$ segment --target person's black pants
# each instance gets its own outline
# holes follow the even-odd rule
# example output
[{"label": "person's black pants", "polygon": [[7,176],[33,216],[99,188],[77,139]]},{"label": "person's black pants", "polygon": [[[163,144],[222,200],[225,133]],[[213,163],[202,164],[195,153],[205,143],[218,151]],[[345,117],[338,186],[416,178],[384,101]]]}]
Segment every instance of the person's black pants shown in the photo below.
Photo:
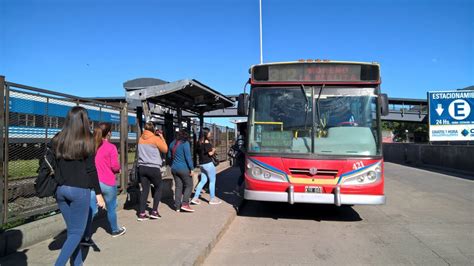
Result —
[{"label": "person's black pants", "polygon": [[146,209],[148,194],[150,190],[150,184],[153,184],[154,188],[153,202],[153,206],[152,210],[157,211],[159,203],[161,199],[162,193],[162,178],[160,168],[143,166],[139,166],[139,172],[140,180],[142,187],[139,210],[140,213],[144,213]]},{"label": "person's black pants", "polygon": [[[181,208],[182,203],[189,204],[189,200],[191,196],[192,193],[193,183],[192,177],[190,175],[190,171],[186,170],[172,170],[172,174],[174,178],[175,182],[175,206],[177,209]],[[184,187],[184,195],[183,192],[183,185]]]}]

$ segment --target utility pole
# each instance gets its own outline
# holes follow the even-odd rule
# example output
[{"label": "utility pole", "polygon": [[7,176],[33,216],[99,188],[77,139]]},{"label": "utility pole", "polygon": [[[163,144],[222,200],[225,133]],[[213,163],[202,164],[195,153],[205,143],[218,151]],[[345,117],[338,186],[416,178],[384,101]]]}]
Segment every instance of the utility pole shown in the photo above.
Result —
[{"label": "utility pole", "polygon": [[262,0],[259,0],[259,5],[260,21],[260,64],[264,63],[263,62],[263,47],[262,30]]}]

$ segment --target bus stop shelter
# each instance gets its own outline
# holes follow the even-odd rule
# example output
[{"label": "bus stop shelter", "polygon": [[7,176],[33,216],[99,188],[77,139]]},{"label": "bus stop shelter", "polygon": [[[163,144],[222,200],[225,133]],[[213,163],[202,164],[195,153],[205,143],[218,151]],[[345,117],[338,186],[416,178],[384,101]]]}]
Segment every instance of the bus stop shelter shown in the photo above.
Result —
[{"label": "bus stop shelter", "polygon": [[189,113],[198,116],[201,129],[203,125],[205,113],[234,106],[234,102],[229,98],[206,85],[194,79],[185,79],[172,82],[167,82],[159,79],[143,78],[128,81],[123,84],[126,91],[126,98],[127,102],[131,108],[136,108],[137,112],[137,121],[141,127],[143,124],[143,116],[146,120],[151,119],[153,111],[166,109],[168,115],[172,109],[175,113],[177,118],[179,129],[182,126],[183,112]]}]

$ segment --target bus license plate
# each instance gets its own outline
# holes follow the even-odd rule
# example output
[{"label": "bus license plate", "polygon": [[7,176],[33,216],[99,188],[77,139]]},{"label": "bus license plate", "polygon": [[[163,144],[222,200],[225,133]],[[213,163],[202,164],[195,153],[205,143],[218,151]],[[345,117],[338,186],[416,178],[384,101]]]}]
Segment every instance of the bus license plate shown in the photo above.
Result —
[{"label": "bus license plate", "polygon": [[316,186],[305,186],[305,192],[308,193],[322,193],[322,187]]}]

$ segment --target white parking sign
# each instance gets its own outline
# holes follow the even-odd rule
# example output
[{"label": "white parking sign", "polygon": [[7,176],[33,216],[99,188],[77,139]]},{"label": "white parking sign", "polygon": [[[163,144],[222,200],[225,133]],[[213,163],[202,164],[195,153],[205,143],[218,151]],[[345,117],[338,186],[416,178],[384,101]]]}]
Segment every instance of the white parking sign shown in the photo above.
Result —
[{"label": "white parking sign", "polygon": [[462,91],[450,91],[428,92],[429,113],[429,133],[430,141],[474,141],[474,91],[470,90],[464,90]]}]

